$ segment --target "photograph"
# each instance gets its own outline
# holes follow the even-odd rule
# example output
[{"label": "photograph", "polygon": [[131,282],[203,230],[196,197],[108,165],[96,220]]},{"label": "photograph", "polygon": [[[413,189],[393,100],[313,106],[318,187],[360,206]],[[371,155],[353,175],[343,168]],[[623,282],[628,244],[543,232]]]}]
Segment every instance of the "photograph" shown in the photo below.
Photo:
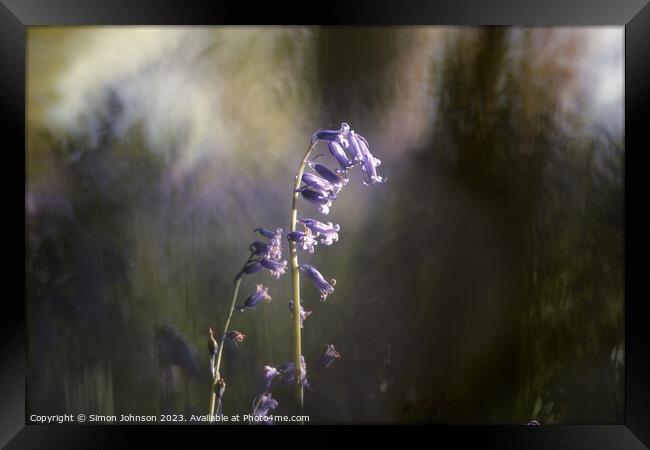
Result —
[{"label": "photograph", "polygon": [[164,425],[622,425],[626,421],[625,230],[625,26],[296,26],[33,25],[26,28],[25,109],[25,234],[26,420],[27,424]]}]

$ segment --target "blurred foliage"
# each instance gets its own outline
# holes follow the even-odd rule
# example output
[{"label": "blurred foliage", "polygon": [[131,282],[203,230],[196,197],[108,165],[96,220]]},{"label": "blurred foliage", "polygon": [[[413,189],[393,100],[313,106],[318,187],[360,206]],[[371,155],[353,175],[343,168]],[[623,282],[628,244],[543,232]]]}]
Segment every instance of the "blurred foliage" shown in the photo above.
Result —
[{"label": "blurred foliage", "polygon": [[[394,401],[404,407],[399,420],[493,423],[525,423],[533,417],[544,423],[616,423],[623,418],[623,379],[620,362],[623,340],[623,142],[602,132],[593,137],[580,132],[579,118],[559,108],[559,89],[549,89],[549,80],[563,80],[572,74],[549,61],[536,58],[529,30],[516,40],[506,28],[485,28],[450,39],[436,83],[437,105],[433,139],[403,171],[399,179],[393,178],[395,198],[380,209],[392,215],[381,229],[366,230],[381,243],[367,259],[381,258],[387,247],[391,249],[390,259],[374,280],[390,280],[382,289],[400,297],[400,309],[375,313],[411,316],[395,322],[390,333],[401,357],[393,376],[403,386]],[[372,309],[386,303],[373,298]]]},{"label": "blurred foliage", "polygon": [[[94,140],[50,131],[37,106],[28,118],[27,265],[29,347],[28,410],[43,413],[106,413],[207,412],[209,388],[207,329],[222,327],[234,278],[256,226],[276,227],[288,221],[290,175],[302,152],[285,143],[283,152],[264,149],[263,120],[275,98],[282,113],[269,119],[274,126],[273,143],[298,134],[302,146],[312,130],[287,129],[300,105],[314,98],[322,126],[343,117],[369,139],[390,181],[370,189],[359,188],[359,174],[341,196],[331,218],[342,225],[341,241],[309,258],[329,278],[337,278],[336,292],[322,305],[308,282],[302,283],[306,308],[315,312],[305,323],[304,346],[308,365],[326,343],[333,343],[343,356],[327,372],[309,374],[315,390],[306,392],[306,410],[313,422],[524,423],[534,418],[543,423],[615,423],[623,420],[623,151],[622,137],[585,129],[578,110],[564,107],[565,94],[577,84],[570,60],[581,49],[579,40],[565,39],[557,52],[540,51],[554,31],[495,27],[464,29],[444,33],[441,57],[428,59],[431,112],[430,139],[416,147],[392,153],[369,130],[403,99],[401,88],[411,67],[403,62],[422,42],[415,29],[324,27],[309,35],[297,30],[278,37],[276,46],[251,37],[250,52],[232,55],[220,81],[229,87],[222,108],[237,137],[228,155],[192,167],[182,178],[171,169],[184,150],[181,137],[166,158],[151,150],[139,122],[122,135],[114,130],[124,110],[120,95],[106,88]],[[262,365],[290,360],[289,280],[273,281],[265,274],[260,279],[270,287],[274,302],[235,316],[232,326],[248,334],[242,346],[227,345],[223,370],[227,385],[224,412],[231,415],[249,410]],[[199,361],[199,376],[162,363],[155,331],[167,323],[188,342],[187,355]],[[301,57],[297,40],[312,41],[302,84],[283,78]],[[269,51],[280,69],[258,76],[256,61]],[[280,80],[255,116],[255,94],[274,78]],[[260,277],[249,277],[241,287],[245,297]],[[289,392],[277,391],[273,396],[289,406]]]}]

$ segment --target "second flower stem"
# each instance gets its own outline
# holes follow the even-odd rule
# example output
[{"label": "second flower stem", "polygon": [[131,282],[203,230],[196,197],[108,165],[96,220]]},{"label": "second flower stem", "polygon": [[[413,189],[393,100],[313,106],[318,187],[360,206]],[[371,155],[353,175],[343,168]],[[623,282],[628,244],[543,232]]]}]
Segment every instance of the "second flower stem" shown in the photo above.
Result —
[{"label": "second flower stem", "polygon": [[[230,322],[234,311],[239,289],[243,275],[243,269],[237,276],[235,282],[233,294],[230,307],[229,314],[225,323],[223,332],[219,343],[214,371],[214,376],[211,387],[210,408],[210,420],[214,416],[217,391],[220,390],[222,395],[225,390],[225,383],[222,381],[220,373],[220,368],[223,350]],[[251,255],[244,265],[251,261],[252,253]]]},{"label": "second flower stem", "polygon": [[224,326],[224,330],[222,334],[217,355],[215,367],[215,375],[217,379],[220,379],[220,371],[221,359],[226,337],[228,330],[229,324],[231,320],[233,313],[241,281],[242,278],[240,274],[236,280],[230,309],[229,314]]}]

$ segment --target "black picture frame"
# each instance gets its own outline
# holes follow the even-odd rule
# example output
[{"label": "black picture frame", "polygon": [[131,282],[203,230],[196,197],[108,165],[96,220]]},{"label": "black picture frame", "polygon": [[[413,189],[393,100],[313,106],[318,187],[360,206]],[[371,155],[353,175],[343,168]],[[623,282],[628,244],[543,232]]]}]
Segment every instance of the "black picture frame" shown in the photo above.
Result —
[{"label": "black picture frame", "polygon": [[[647,130],[650,90],[650,5],[644,0],[621,0],[614,2],[586,0],[495,0],[485,1],[458,0],[436,3],[423,0],[404,2],[367,0],[350,2],[331,1],[317,8],[306,1],[301,7],[270,2],[255,4],[231,1],[197,1],[191,2],[143,0],[118,1],[78,0],[0,0],[0,110],[5,154],[12,155],[3,192],[12,192],[5,199],[6,216],[17,222],[24,211],[24,184],[20,185],[20,166],[24,170],[25,124],[26,27],[45,25],[121,25],[292,24],[390,25],[395,24],[466,25],[616,25],[625,27],[625,243],[626,267],[625,340],[625,422],[619,425],[489,426],[426,426],[427,441],[450,440],[455,447],[471,444],[499,448],[553,448],[635,449],[650,446],[650,374],[647,291],[644,287],[642,237],[647,230],[642,190],[642,154],[650,148]],[[173,427],[64,425],[25,425],[25,305],[17,295],[6,295],[3,303],[0,348],[2,367],[0,374],[0,443],[8,448],[118,448],[129,445],[135,434],[145,433],[146,439],[184,439],[188,430],[193,438],[209,436],[213,427]],[[248,427],[245,433],[269,433],[268,428],[281,429],[285,427]],[[241,431],[220,427],[233,437]],[[8,276],[6,280],[13,284],[21,278]]]}]

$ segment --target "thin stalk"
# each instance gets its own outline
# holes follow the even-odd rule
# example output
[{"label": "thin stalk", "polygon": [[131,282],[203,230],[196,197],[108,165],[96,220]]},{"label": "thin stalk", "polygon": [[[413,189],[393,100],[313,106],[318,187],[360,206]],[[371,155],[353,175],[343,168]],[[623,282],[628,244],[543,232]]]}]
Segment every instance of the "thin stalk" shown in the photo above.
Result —
[{"label": "thin stalk", "polygon": [[[295,242],[290,241],[290,257],[292,276],[292,288],[294,311],[293,317],[294,339],[294,355],[296,388],[296,399],[302,415],[303,409],[303,396],[301,358],[302,352],[301,348],[300,295],[300,276],[297,252],[297,246]],[[292,201],[292,205],[290,225],[290,232],[296,231],[298,201],[300,195],[299,190],[303,173],[307,162],[311,153],[316,146],[318,140],[310,145],[303,158],[300,164],[294,181]]]},{"label": "thin stalk", "polygon": [[220,368],[222,356],[223,349],[225,342],[226,335],[228,331],[229,324],[231,320],[233,313],[239,289],[241,282],[242,277],[243,276],[239,275],[236,280],[233,295],[231,304],[229,314],[224,326],[224,330],[222,334],[221,340],[217,354],[215,369],[215,376],[217,379],[221,379],[220,372]]},{"label": "thin stalk", "polygon": [[[211,385],[210,410],[210,421],[211,423],[214,415],[217,393],[220,392],[220,397],[222,396],[225,390],[225,383],[222,379],[220,373],[221,360],[226,337],[235,306],[241,281],[244,272],[240,272],[237,276],[235,280],[234,290],[230,307],[229,314],[225,323],[222,335],[221,340],[218,344],[218,348],[215,367],[214,365],[214,376]],[[252,253],[244,265],[251,261],[253,255]]]}]

